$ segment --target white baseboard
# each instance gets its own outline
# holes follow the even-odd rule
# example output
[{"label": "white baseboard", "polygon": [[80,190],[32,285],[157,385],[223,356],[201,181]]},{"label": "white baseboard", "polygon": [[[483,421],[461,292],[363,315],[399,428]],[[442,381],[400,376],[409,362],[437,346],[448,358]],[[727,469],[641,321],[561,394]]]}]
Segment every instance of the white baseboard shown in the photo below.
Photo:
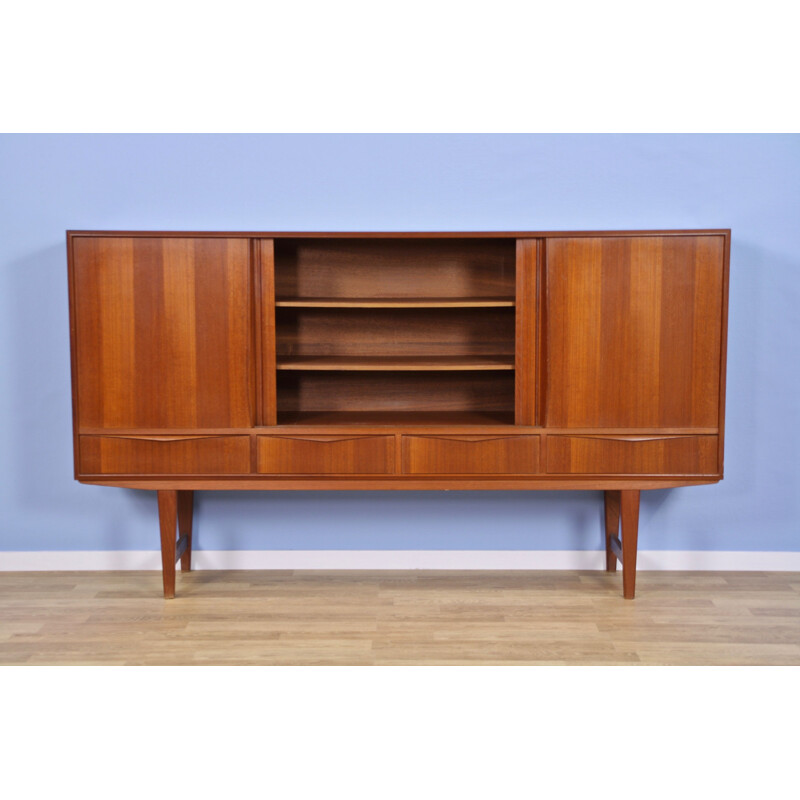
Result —
[{"label": "white baseboard", "polygon": [[[368,551],[345,550],[315,551],[290,550],[274,551],[259,550],[253,551],[233,550],[229,551],[196,551],[193,555],[193,567],[199,570],[234,569],[288,569],[397,570],[425,569],[438,570],[537,570],[604,569],[605,556],[602,551],[501,550],[491,551]],[[669,571],[673,570],[742,571],[800,571],[800,552],[692,551],[639,551],[637,563],[638,570]],[[42,551],[38,552],[0,552],[0,571],[157,570],[161,568],[159,551]]]}]

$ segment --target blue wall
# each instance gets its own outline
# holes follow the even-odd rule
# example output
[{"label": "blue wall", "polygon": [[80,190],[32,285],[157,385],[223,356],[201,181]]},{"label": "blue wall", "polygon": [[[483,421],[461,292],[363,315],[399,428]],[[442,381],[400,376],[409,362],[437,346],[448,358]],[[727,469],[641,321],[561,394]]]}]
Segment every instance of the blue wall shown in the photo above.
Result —
[{"label": "blue wall", "polygon": [[[77,485],[73,480],[65,245],[65,229],[308,230],[510,230],[731,227],[733,231],[731,279],[725,482],[714,486],[648,492],[643,496],[640,545],[645,550],[800,550],[799,420],[800,264],[800,135],[5,135],[0,144],[0,550],[156,549],[158,536],[154,493]],[[600,549],[600,493],[255,493],[200,494],[197,505],[198,547],[204,549]]]}]

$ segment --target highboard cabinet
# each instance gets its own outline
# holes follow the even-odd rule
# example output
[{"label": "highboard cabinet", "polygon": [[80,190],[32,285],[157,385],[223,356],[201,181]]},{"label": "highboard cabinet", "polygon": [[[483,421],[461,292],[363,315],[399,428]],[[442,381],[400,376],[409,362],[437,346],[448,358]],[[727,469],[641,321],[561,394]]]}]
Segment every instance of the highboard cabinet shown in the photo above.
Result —
[{"label": "highboard cabinet", "polygon": [[726,331],[730,230],[687,231],[426,233],[292,233],[68,232],[75,478],[83,483],[157,490],[165,597],[174,597],[176,560],[184,570],[191,566],[193,490],[243,489],[594,489],[604,491],[607,570],[622,564],[624,597],[634,597],[639,501],[641,490],[714,483],[722,479]]}]

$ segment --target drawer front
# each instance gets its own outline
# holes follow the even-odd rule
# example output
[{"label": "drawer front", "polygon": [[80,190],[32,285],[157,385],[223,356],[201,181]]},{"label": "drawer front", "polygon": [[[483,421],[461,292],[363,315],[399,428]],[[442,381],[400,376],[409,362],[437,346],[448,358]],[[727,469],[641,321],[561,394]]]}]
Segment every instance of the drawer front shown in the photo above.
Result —
[{"label": "drawer front", "polygon": [[547,472],[559,474],[618,474],[713,475],[718,473],[718,436],[549,436],[547,440]]},{"label": "drawer front", "polygon": [[394,473],[395,436],[343,435],[334,435],[283,436],[265,435],[258,437],[258,472],[264,474],[385,474]]},{"label": "drawer front", "polygon": [[245,474],[250,472],[250,436],[80,436],[80,458],[82,474],[180,474],[184,475]]},{"label": "drawer front", "polygon": [[429,436],[407,435],[402,437],[403,473],[410,474],[532,474],[539,472],[539,436],[469,435]]}]

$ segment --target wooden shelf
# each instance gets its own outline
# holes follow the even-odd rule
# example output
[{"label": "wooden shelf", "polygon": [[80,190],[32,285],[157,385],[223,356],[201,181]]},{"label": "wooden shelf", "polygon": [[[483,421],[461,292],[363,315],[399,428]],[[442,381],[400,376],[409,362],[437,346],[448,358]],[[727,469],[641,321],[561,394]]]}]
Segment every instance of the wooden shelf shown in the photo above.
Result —
[{"label": "wooden shelf", "polygon": [[274,374],[275,399],[265,401],[282,425],[423,425],[501,425],[514,423],[517,283],[516,242],[393,239],[376,243],[359,237],[335,240],[278,239],[261,263],[273,265],[274,298],[264,311],[274,319],[274,342],[266,346],[271,358],[266,368]]},{"label": "wooden shelf", "polygon": [[484,356],[469,356],[419,356],[415,357],[375,356],[312,356],[278,357],[277,370],[354,371],[481,371],[514,370],[514,355]]},{"label": "wooden shelf", "polygon": [[383,298],[342,298],[330,297],[308,298],[286,298],[276,299],[275,307],[298,308],[469,308],[512,307],[516,304],[514,297],[505,297],[437,297]]},{"label": "wooden shelf", "polygon": [[331,426],[387,426],[391,427],[406,426],[412,427],[429,426],[475,426],[514,425],[514,411],[476,411],[455,410],[422,412],[406,411],[323,411],[289,412],[279,414],[278,425]]}]

